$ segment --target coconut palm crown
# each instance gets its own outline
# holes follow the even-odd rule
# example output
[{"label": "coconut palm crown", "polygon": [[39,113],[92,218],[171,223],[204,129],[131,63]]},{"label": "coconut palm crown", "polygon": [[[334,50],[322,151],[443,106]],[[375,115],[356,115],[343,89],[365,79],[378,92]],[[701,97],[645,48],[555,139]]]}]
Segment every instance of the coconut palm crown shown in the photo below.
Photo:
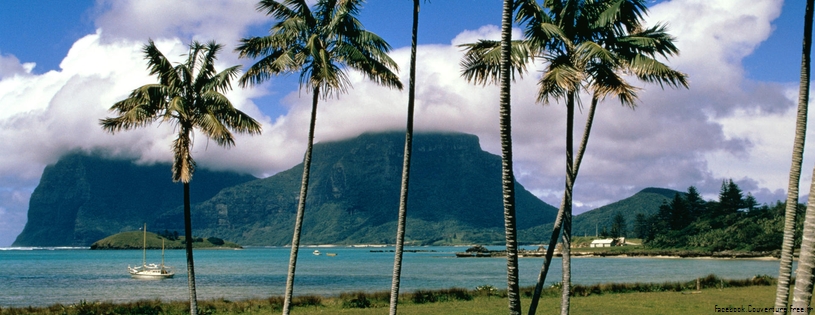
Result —
[{"label": "coconut palm crown", "polygon": [[114,104],[110,109],[119,116],[100,120],[103,129],[111,133],[146,126],[157,120],[168,121],[175,125],[178,137],[173,142],[174,159],[172,177],[175,182],[189,183],[196,167],[190,151],[193,144],[191,133],[196,128],[219,145],[229,148],[235,144],[231,130],[240,133],[259,134],[262,126],[255,120],[235,107],[223,93],[231,89],[231,80],[237,77],[240,66],[234,66],[217,73],[214,66],[217,53],[222,49],[222,45],[212,42],[205,44],[194,42],[189,45],[189,51],[184,62],[174,66],[158,49],[151,39],[143,48],[150,75],[158,75],[158,83],[144,85],[132,91],[127,98]]},{"label": "coconut palm crown", "polygon": [[[174,66],[158,49],[151,39],[142,49],[151,75],[158,75],[158,83],[145,85],[133,90],[127,98],[114,104],[110,109],[117,117],[100,119],[103,129],[111,133],[146,126],[157,120],[168,121],[174,125],[177,135],[172,145],[174,156],[172,170],[173,182],[183,182],[185,239],[192,240],[189,184],[195,169],[195,164],[190,150],[193,144],[192,133],[196,128],[208,138],[214,140],[217,144],[228,148],[234,145],[234,140],[231,130],[241,133],[257,134],[261,133],[261,125],[246,114],[236,109],[223,93],[231,89],[231,80],[237,77],[239,66],[234,66],[217,73],[214,66],[217,54],[223,47],[213,41],[203,45],[195,41],[189,45],[189,51],[184,62]],[[190,314],[197,315],[197,303],[192,242],[186,241],[186,250],[188,285],[190,295]]]},{"label": "coconut palm crown", "polygon": [[337,94],[345,93],[351,85],[346,72],[348,68],[356,69],[372,81],[387,87],[402,89],[402,84],[398,77],[392,70],[398,70],[398,66],[387,54],[391,48],[385,40],[370,31],[365,30],[356,16],[359,12],[363,1],[359,0],[335,1],[318,1],[312,10],[305,0],[289,0],[283,1],[261,0],[256,8],[279,21],[271,27],[268,36],[246,38],[241,40],[237,50],[242,58],[260,59],[241,77],[240,82],[242,86],[259,84],[276,75],[300,72],[299,80],[301,88],[318,91],[323,98]]}]

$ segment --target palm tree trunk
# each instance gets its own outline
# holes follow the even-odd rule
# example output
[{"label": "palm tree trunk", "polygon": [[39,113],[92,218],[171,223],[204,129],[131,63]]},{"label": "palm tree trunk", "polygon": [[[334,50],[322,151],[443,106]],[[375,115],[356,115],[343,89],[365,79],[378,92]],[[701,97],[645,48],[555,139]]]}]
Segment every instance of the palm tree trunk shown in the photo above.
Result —
[{"label": "palm tree trunk", "polygon": [[574,181],[573,158],[573,136],[574,114],[574,92],[569,92],[567,99],[567,119],[566,142],[566,179],[564,197],[563,229],[562,240],[562,270],[563,268],[562,286],[561,315],[568,315],[570,308],[570,279],[571,275],[570,262],[571,231],[572,209],[572,190]]},{"label": "palm tree trunk", "polygon": [[[808,200],[803,232],[803,237],[798,264],[796,271],[796,278],[793,299],[793,308],[806,310],[810,305],[813,287],[813,269],[815,269],[815,238],[815,180],[813,180],[811,186]],[[808,310],[803,312],[789,312],[792,314],[809,314]],[[813,179],[815,179],[815,170],[813,170]]]},{"label": "palm tree trunk", "polygon": [[[785,214],[784,234],[775,304],[775,309],[786,309],[789,301],[789,292],[794,246],[794,236],[798,202],[800,178],[805,140],[808,109],[810,63],[813,11],[813,0],[808,0],[805,12],[805,24],[801,67],[798,106],[791,167],[789,177]],[[776,311],[775,314],[783,315],[785,312]]]},{"label": "palm tree trunk", "polygon": [[193,243],[191,223],[190,193],[189,188],[189,182],[183,182],[184,200],[184,213],[185,235],[185,241],[186,257],[188,280],[188,284],[190,299],[190,315],[197,315],[197,302],[194,267],[193,250]]},{"label": "palm tree trunk", "polygon": [[[541,270],[539,274],[528,313],[530,315],[536,314],[536,311],[545,280],[548,273],[558,239],[560,236],[565,210],[566,198],[566,194],[564,193],[554,225],[553,230]],[[598,99],[594,97],[588,113],[586,124],[576,160],[574,166],[574,171],[572,177],[572,187],[569,191],[573,190],[574,181],[576,178],[586,149],[596,110]]]},{"label": "palm tree trunk", "polygon": [[[809,308],[811,300],[814,280],[813,271],[815,267],[815,232],[815,176],[811,186],[804,224],[803,237],[796,277],[793,305],[794,308]],[[806,6],[805,13],[801,76],[799,92],[799,100],[798,121],[804,116],[803,121],[806,121],[806,107],[808,103],[810,74],[810,55],[812,39],[813,13],[813,0],[808,0]],[[796,124],[796,142],[795,147],[797,149],[800,125]],[[789,218],[785,218],[785,246],[788,232],[787,225]],[[787,215],[789,215],[790,203],[788,195],[787,208]],[[803,150],[803,132],[801,132],[801,150]],[[793,165],[797,157],[793,155]],[[792,204],[797,208],[797,200]],[[776,297],[776,304],[778,304],[779,297]],[[793,174],[791,169],[791,182]],[[792,252],[790,249],[790,257]]]},{"label": "palm tree trunk", "polygon": [[308,190],[309,176],[312,153],[318,101],[319,97],[319,87],[315,87],[313,91],[313,97],[307,147],[303,164],[303,173],[294,229],[287,278],[286,289],[284,297],[283,314],[286,315],[290,313],[297,258],[299,248],[301,231]]},{"label": "palm tree trunk", "polygon": [[500,81],[500,100],[499,119],[502,154],[502,182],[507,258],[507,278],[509,315],[521,315],[517,244],[517,236],[515,206],[515,193],[512,154],[510,80],[510,65],[512,14],[513,0],[504,0],[502,14]]},{"label": "palm tree trunk", "polygon": [[418,16],[420,7],[419,0],[413,0],[413,14],[412,37],[408,99],[407,120],[402,177],[398,218],[394,264],[392,279],[392,285],[390,295],[390,306],[389,315],[396,315],[397,311],[402,262],[405,233],[406,214],[407,208],[410,168],[412,148],[415,94],[416,58],[417,42]]}]

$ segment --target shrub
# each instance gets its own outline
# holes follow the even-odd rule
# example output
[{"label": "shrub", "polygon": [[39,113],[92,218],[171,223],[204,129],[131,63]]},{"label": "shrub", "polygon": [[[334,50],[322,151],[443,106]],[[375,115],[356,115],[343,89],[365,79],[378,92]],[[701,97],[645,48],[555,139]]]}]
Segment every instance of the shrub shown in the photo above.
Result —
[{"label": "shrub", "polygon": [[359,292],[354,295],[353,299],[343,301],[343,308],[367,308],[371,307],[371,301],[367,297],[365,293]]},{"label": "shrub", "polygon": [[207,238],[207,241],[217,246],[223,245],[225,243],[224,240],[216,237],[211,237]]}]

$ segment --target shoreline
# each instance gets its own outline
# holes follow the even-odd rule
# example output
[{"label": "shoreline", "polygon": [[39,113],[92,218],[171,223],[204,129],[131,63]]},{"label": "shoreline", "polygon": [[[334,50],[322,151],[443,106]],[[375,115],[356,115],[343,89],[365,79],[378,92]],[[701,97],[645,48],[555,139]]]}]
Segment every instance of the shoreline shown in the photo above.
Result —
[{"label": "shoreline", "polygon": [[[687,259],[720,259],[724,260],[731,259],[759,260],[774,261],[780,260],[780,256],[779,251],[758,251],[754,252],[728,251],[711,252],[703,251],[678,250],[674,251],[670,250],[640,250],[618,251],[581,251],[573,249],[570,254],[571,257],[580,258],[640,258]],[[499,257],[506,257],[506,251],[499,251],[473,252],[456,252],[457,258],[476,258]],[[545,256],[545,251],[522,251],[518,253],[518,258],[539,258]],[[552,257],[562,257],[561,253],[556,251]],[[797,261],[797,255],[792,259]]]}]

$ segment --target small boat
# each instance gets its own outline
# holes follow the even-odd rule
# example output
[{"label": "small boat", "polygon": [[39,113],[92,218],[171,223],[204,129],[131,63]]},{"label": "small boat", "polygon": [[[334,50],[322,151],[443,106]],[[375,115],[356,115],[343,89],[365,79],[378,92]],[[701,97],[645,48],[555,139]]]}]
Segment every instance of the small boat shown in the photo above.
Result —
[{"label": "small boat", "polygon": [[326,256],[333,257],[337,256],[337,253],[326,253]]},{"label": "small boat", "polygon": [[174,272],[171,267],[164,265],[164,241],[162,238],[162,260],[160,266],[153,263],[149,264],[146,263],[146,223],[143,229],[144,230],[143,247],[143,264],[140,266],[132,267],[128,264],[128,271],[133,279],[162,279],[171,278],[174,276]]},{"label": "small boat", "polygon": [[314,250],[313,252],[313,256],[314,255],[318,256],[321,255],[320,251],[318,250]]}]

